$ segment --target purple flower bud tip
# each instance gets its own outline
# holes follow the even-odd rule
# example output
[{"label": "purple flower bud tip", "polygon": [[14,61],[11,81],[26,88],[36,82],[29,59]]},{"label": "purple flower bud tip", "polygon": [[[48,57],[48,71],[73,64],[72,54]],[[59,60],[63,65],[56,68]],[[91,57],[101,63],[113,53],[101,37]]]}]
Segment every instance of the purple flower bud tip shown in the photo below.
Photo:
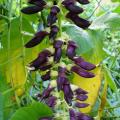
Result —
[{"label": "purple flower bud tip", "polygon": [[76,115],[74,110],[73,109],[69,109],[70,120],[76,120]]},{"label": "purple flower bud tip", "polygon": [[49,35],[49,39],[53,39],[53,41],[56,37],[59,30],[59,29],[56,25],[52,25],[54,26],[51,26],[51,30]]},{"label": "purple flower bud tip", "polygon": [[95,120],[93,118],[85,114],[80,112],[76,112],[76,116],[78,120],[79,120],[80,117],[80,120]]},{"label": "purple flower bud tip", "polygon": [[56,21],[57,20],[57,16],[56,16],[53,14],[49,14],[47,20],[47,25],[49,26],[53,25]]},{"label": "purple flower bud tip", "polygon": [[35,37],[27,43],[25,45],[26,48],[30,48],[35,46],[39,44],[48,34],[46,31],[39,31],[41,32],[36,33]]},{"label": "purple flower bud tip", "polygon": [[75,51],[77,46],[75,42],[73,41],[69,41],[68,44],[67,49],[67,53],[66,53],[69,58],[72,59],[76,54],[76,52]]},{"label": "purple flower bud tip", "polygon": [[41,118],[38,120],[54,120],[50,117],[43,117],[45,118]]},{"label": "purple flower bud tip", "polygon": [[46,50],[43,51],[39,54],[37,58],[30,63],[30,67],[35,67],[35,69],[40,69],[38,68],[42,65],[40,64],[43,64],[47,62],[47,57],[51,55],[50,51]]},{"label": "purple flower bud tip", "polygon": [[88,98],[88,96],[84,94],[80,94],[82,95],[77,95],[76,98],[77,100],[84,101]]},{"label": "purple flower bud tip", "polygon": [[65,6],[69,6],[68,5],[74,4],[74,0],[65,0],[61,3]]},{"label": "purple flower bud tip", "polygon": [[28,7],[24,7],[21,11],[22,13],[27,14],[32,14],[42,11],[44,7],[43,6],[39,7],[41,6],[30,6]]},{"label": "purple flower bud tip", "polygon": [[84,94],[88,94],[88,92],[80,88],[79,88],[74,91],[76,94],[77,95]]},{"label": "purple flower bud tip", "polygon": [[80,66],[82,68],[86,70],[92,70],[96,68],[96,65],[93,64],[88,62],[84,61],[84,59],[80,57],[74,57],[73,60],[75,63],[76,64]]},{"label": "purple flower bud tip", "polygon": [[70,4],[65,6],[66,8],[67,9],[71,12],[77,14],[79,14],[83,12],[84,11],[83,8],[77,6],[73,4]]},{"label": "purple flower bud tip", "polygon": [[61,47],[63,43],[61,40],[58,40],[54,42],[54,48],[61,48]]},{"label": "purple flower bud tip", "polygon": [[70,12],[65,16],[70,19],[75,23],[73,24],[75,24],[79,27],[85,29],[87,29],[90,25],[91,23],[88,21],[84,19],[79,17],[78,15],[71,12]]},{"label": "purple flower bud tip", "polygon": [[56,88],[48,86],[48,88],[44,90],[42,94],[42,98],[47,98],[51,95],[49,94]]},{"label": "purple flower bud tip", "polygon": [[51,78],[50,73],[50,71],[46,72],[46,74],[41,76],[42,80],[45,81],[50,79]]},{"label": "purple flower bud tip", "polygon": [[84,108],[89,106],[89,104],[85,103],[76,102],[75,105],[76,107],[80,108]]},{"label": "purple flower bud tip", "polygon": [[77,66],[73,66],[71,69],[72,72],[74,72],[82,77],[89,78],[95,77],[95,75],[93,73],[86,71],[83,69]]},{"label": "purple flower bud tip", "polygon": [[38,68],[43,71],[50,69],[52,66],[53,65],[49,64],[47,65],[46,63],[44,64],[43,64]]},{"label": "purple flower bud tip", "polygon": [[42,7],[40,6],[45,6],[46,4],[47,3],[43,0],[28,0],[28,3],[36,5]]},{"label": "purple flower bud tip", "polygon": [[51,9],[51,13],[55,15],[60,12],[60,10],[57,6],[53,6]]},{"label": "purple flower bud tip", "polygon": [[77,0],[79,3],[84,5],[87,4],[91,3],[87,0]]},{"label": "purple flower bud tip", "polygon": [[57,62],[59,62],[61,58],[62,54],[62,49],[60,48],[56,49],[55,50],[54,57],[54,61]]},{"label": "purple flower bud tip", "polygon": [[48,106],[53,108],[56,104],[56,102],[57,98],[54,96],[50,96],[52,97],[49,97],[47,101],[46,102],[46,103]]}]

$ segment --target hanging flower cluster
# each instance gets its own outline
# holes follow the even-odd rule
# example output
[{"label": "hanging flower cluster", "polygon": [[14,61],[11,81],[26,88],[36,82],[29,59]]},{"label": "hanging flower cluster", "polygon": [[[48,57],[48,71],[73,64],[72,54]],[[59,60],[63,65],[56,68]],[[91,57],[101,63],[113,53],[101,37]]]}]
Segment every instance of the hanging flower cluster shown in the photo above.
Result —
[{"label": "hanging flower cluster", "polygon": [[[86,91],[80,88],[78,88],[74,90],[72,90],[70,81],[68,77],[68,76],[73,74],[75,73],[82,77],[87,78],[91,78],[95,76],[92,72],[89,72],[92,70],[96,68],[96,66],[86,61],[80,56],[79,57],[76,53],[77,45],[74,41],[70,40],[66,41],[62,40],[62,38],[57,39],[57,36],[59,32],[58,21],[58,16],[61,11],[59,7],[56,3],[56,2],[53,2],[53,4],[50,9],[50,13],[49,14],[46,18],[47,22],[47,28],[49,28],[49,32],[45,29],[41,31],[38,31],[31,40],[27,43],[25,45],[26,48],[30,48],[35,46],[41,43],[45,38],[49,38],[50,42],[52,45],[54,51],[51,51],[47,48],[41,51],[36,59],[31,62],[30,61],[29,67],[31,71],[35,71],[37,70],[44,71],[44,73],[46,73],[41,75],[42,80],[44,81],[52,79],[52,70],[56,70],[58,73],[56,77],[57,87],[58,92],[62,91],[63,92],[66,103],[74,108],[84,108],[88,106],[89,104],[81,102],[84,101],[88,98],[87,93]],[[78,2],[84,5],[89,3],[89,1],[87,0],[65,0],[61,2],[60,2],[63,7],[69,11],[66,16],[66,18],[68,18],[75,24],[80,27],[84,29],[88,28],[90,24],[90,22],[80,17],[79,18],[79,14],[83,12],[83,8],[80,7],[75,4]],[[43,94],[39,94],[36,96],[37,100],[45,103],[54,110],[54,106],[55,108],[57,98],[51,94],[51,92],[57,90],[49,85],[49,86],[41,93]],[[31,5],[24,8],[21,11],[26,14],[32,14],[40,12],[47,8],[47,1],[41,0],[30,0],[27,2],[31,4]],[[70,120],[93,120],[93,118],[89,117],[89,116],[79,112],[77,112],[72,109],[69,110],[70,116]],[[72,65],[69,70],[66,66],[60,66],[60,63],[63,62],[62,59],[65,55],[65,58],[69,60]],[[51,120],[54,118],[42,118],[44,119],[39,119],[42,120]],[[53,60],[51,64],[50,59],[53,58]],[[54,3],[56,4],[55,6]],[[65,59],[64,62],[65,64]]]}]

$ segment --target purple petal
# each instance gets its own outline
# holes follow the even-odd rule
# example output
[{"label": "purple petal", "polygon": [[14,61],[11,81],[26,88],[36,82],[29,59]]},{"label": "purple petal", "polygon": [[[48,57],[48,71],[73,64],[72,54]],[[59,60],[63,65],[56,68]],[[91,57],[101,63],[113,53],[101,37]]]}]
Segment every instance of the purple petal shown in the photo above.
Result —
[{"label": "purple petal", "polygon": [[52,97],[49,97],[47,101],[46,102],[46,103],[48,106],[53,108],[56,104],[56,102],[57,98],[54,96],[50,96]]},{"label": "purple petal", "polygon": [[77,95],[84,94],[88,94],[88,92],[80,88],[79,88],[74,91],[76,94]]},{"label": "purple petal", "polygon": [[84,5],[87,4],[91,3],[87,0],[77,0],[79,3]]},{"label": "purple petal", "polygon": [[43,0],[29,0],[28,3],[36,5],[41,7],[46,5],[46,2]]},{"label": "purple petal", "polygon": [[47,86],[49,87],[43,91],[42,95],[42,99],[47,98],[51,95],[50,94],[54,89],[54,87]]},{"label": "purple petal", "polygon": [[59,62],[61,58],[62,54],[62,49],[60,48],[56,49],[55,50],[54,57],[54,61],[57,62]]},{"label": "purple petal", "polygon": [[63,43],[61,40],[58,40],[54,42],[54,48],[61,48]]},{"label": "purple petal", "polygon": [[28,7],[24,7],[21,11],[22,13],[27,14],[32,14],[42,11],[44,7],[34,6],[30,6]]},{"label": "purple petal", "polygon": [[76,64],[80,66],[82,68],[86,70],[92,70],[96,68],[96,65],[93,64],[85,61],[84,60],[82,57],[74,57],[73,60],[75,63]]},{"label": "purple petal", "polygon": [[41,77],[43,81],[50,80],[51,76],[50,75],[50,71],[46,72],[46,74],[41,76]]},{"label": "purple petal", "polygon": [[74,110],[73,109],[69,109],[70,120],[76,120],[76,115]]},{"label": "purple petal", "polygon": [[75,23],[73,24],[75,24],[79,27],[85,29],[87,29],[90,25],[91,23],[88,21],[82,18],[81,18],[77,15],[71,12],[70,12],[65,16],[70,19]]},{"label": "purple petal", "polygon": [[80,94],[82,95],[77,95],[76,98],[77,100],[84,101],[88,98],[88,96],[84,94]]},{"label": "purple petal", "polygon": [[39,69],[42,71],[45,71],[51,68],[53,66],[50,64],[47,65],[46,62],[44,65],[43,63],[40,67],[39,65]]},{"label": "purple petal", "polygon": [[37,33],[34,38],[27,43],[25,45],[26,48],[30,48],[35,46],[39,44],[48,34],[46,31],[41,31]]},{"label": "purple petal", "polygon": [[89,106],[89,104],[85,103],[76,102],[75,105],[76,107],[80,108],[84,108]]},{"label": "purple petal", "polygon": [[54,26],[51,26],[51,30],[49,35],[49,39],[50,39],[54,40],[56,37],[59,30],[59,29],[56,25],[52,25]]},{"label": "purple petal", "polygon": [[73,4],[69,4],[71,5],[67,5],[65,6],[66,8],[67,9],[71,12],[77,14],[79,14],[83,12],[84,11],[83,8],[77,6]]},{"label": "purple petal", "polygon": [[74,72],[82,77],[89,78],[95,77],[95,75],[93,73],[86,71],[83,69],[77,66],[73,66],[71,69],[72,72]]},{"label": "purple petal", "polygon": [[47,25],[50,26],[54,24],[55,22],[56,24],[57,19],[57,18],[58,17],[53,14],[49,14],[47,18]]},{"label": "purple petal", "polygon": [[51,14],[57,15],[56,14],[60,12],[60,9],[56,6],[52,6],[51,11],[50,10]]}]

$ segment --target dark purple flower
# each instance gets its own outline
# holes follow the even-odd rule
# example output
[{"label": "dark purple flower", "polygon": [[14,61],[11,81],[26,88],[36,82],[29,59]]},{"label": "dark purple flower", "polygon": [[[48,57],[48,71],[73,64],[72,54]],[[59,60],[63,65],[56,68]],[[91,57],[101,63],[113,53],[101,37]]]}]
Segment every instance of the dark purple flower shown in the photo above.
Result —
[{"label": "dark purple flower", "polygon": [[50,117],[43,117],[45,118],[41,118],[38,120],[54,120]]},{"label": "dark purple flower", "polygon": [[39,69],[40,65],[45,63],[50,55],[51,55],[50,51],[46,50],[43,51],[39,54],[37,58],[30,63],[30,67],[34,67],[35,69]]},{"label": "dark purple flower", "polygon": [[79,88],[74,91],[76,95],[84,94],[88,94],[88,92],[80,88]]},{"label": "dark purple flower", "polygon": [[50,26],[54,24],[56,22],[57,18],[57,13],[61,12],[60,11],[60,10],[57,6],[53,6],[51,9],[50,14],[48,16],[47,21],[47,25]]},{"label": "dark purple flower", "polygon": [[39,7],[41,6],[27,6],[29,7],[24,7],[21,11],[22,13],[27,14],[34,14],[43,10],[44,6]]},{"label": "dark purple flower", "polygon": [[65,6],[68,6],[75,3],[75,1],[73,0],[65,0],[61,3]]},{"label": "dark purple flower", "polygon": [[56,102],[57,98],[54,96],[50,96],[46,102],[46,103],[48,106],[53,108],[56,104]]},{"label": "dark purple flower", "polygon": [[87,4],[91,3],[87,0],[75,0],[77,1],[81,4],[84,4],[82,5]]},{"label": "dark purple flower", "polygon": [[50,95],[50,93],[56,88],[48,86],[48,88],[43,91],[42,95],[42,99],[48,98]]},{"label": "dark purple flower", "polygon": [[86,70],[92,70],[96,68],[96,65],[93,64],[88,62],[84,61],[84,59],[80,57],[74,57],[73,60],[75,63],[76,64],[80,66],[82,68]]},{"label": "dark purple flower", "polygon": [[35,37],[27,43],[25,45],[26,48],[30,48],[35,46],[39,44],[48,34],[49,33],[45,31],[42,31],[38,32],[36,35],[35,33]]},{"label": "dark purple flower", "polygon": [[45,71],[51,68],[53,66],[51,64],[47,64],[47,62],[39,66],[39,68],[41,71]]},{"label": "dark purple flower", "polygon": [[86,71],[83,69],[77,66],[73,66],[71,69],[72,72],[74,72],[82,77],[89,78],[91,78],[95,76],[93,73]]},{"label": "dark purple flower", "polygon": [[54,57],[54,61],[57,62],[59,62],[61,58],[62,54],[62,49],[60,48],[56,49],[55,50]]},{"label": "dark purple flower", "polygon": [[88,96],[84,94],[80,94],[82,95],[77,95],[76,98],[77,100],[84,101],[88,98]]},{"label": "dark purple flower", "polygon": [[58,40],[54,42],[54,48],[61,48],[61,47],[63,43],[61,40]]},{"label": "dark purple flower", "polygon": [[58,75],[57,81],[57,85],[58,91],[63,90],[63,85],[67,79],[65,78],[67,77],[59,76]]},{"label": "dark purple flower", "polygon": [[51,30],[49,35],[49,39],[55,40],[56,37],[59,30],[59,29],[56,25],[52,25],[54,26],[51,26]]},{"label": "dark purple flower", "polygon": [[90,26],[90,22],[82,18],[81,18],[77,15],[71,12],[70,12],[65,16],[70,19],[78,26],[84,29],[88,28]]},{"label": "dark purple flower", "polygon": [[68,44],[67,49],[67,53],[66,53],[69,58],[72,59],[76,54],[75,49],[76,51],[77,46],[75,42],[73,41],[69,41]]},{"label": "dark purple flower", "polygon": [[76,115],[74,110],[73,109],[69,109],[70,120],[76,120]]},{"label": "dark purple flower", "polygon": [[83,12],[84,11],[83,8],[80,7],[73,4],[68,4],[70,5],[67,5],[64,7],[74,14],[75,12],[75,14],[79,14]]},{"label": "dark purple flower", "polygon": [[57,16],[53,15],[54,14],[49,14],[47,18],[47,25],[50,26],[54,24],[54,22],[55,24],[57,20]]},{"label": "dark purple flower", "polygon": [[76,102],[75,105],[75,107],[82,108],[88,107],[89,105],[90,104],[84,103]]},{"label": "dark purple flower", "polygon": [[36,5],[41,7],[46,5],[46,2],[43,0],[28,0],[28,3]]},{"label": "dark purple flower", "polygon": [[59,14],[60,10],[57,6],[53,5],[55,6],[52,6],[50,13],[56,15],[57,15],[58,12]]},{"label": "dark purple flower", "polygon": [[41,77],[43,81],[50,80],[51,76],[50,75],[50,71],[46,72],[46,74],[41,76]]},{"label": "dark purple flower", "polygon": [[75,120],[95,120],[93,118],[85,114],[80,112],[76,112],[76,117],[77,119]]}]

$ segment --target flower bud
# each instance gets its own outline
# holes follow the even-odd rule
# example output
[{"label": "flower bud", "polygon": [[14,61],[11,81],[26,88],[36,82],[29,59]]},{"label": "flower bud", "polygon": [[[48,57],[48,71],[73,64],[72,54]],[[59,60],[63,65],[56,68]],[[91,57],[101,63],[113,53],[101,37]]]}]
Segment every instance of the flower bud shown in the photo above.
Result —
[{"label": "flower bud", "polygon": [[43,91],[42,95],[42,99],[47,98],[51,95],[50,94],[54,89],[54,87],[47,86],[49,87]]},{"label": "flower bud", "polygon": [[56,14],[60,12],[60,9],[56,6],[54,5],[51,9],[50,13],[56,15],[58,15]]},{"label": "flower bud", "polygon": [[43,63],[47,62],[47,58],[52,54],[47,50],[42,51],[40,54],[39,54],[37,58],[30,63],[30,67],[34,67],[36,69],[40,69],[38,68],[42,65],[40,64],[45,64]]},{"label": "flower bud", "polygon": [[88,94],[88,92],[80,88],[79,88],[74,91],[76,95],[84,94]]},{"label": "flower bud", "polygon": [[66,53],[69,58],[72,59],[76,54],[75,49],[76,51],[77,46],[75,42],[73,41],[69,41],[68,44],[67,49],[67,53]]},{"label": "flower bud", "polygon": [[86,71],[83,69],[77,66],[73,66],[71,69],[72,72],[74,72],[82,77],[89,78],[91,78],[95,76],[93,73]]},{"label": "flower bud", "polygon": [[41,76],[41,77],[43,81],[50,80],[51,76],[50,75],[50,71],[46,72],[46,74]]},{"label": "flower bud", "polygon": [[51,68],[53,66],[50,64],[46,65],[46,63],[41,65],[40,64],[39,68],[41,71],[45,71]]},{"label": "flower bud", "polygon": [[56,49],[55,50],[54,57],[54,61],[58,63],[60,61],[62,54],[62,49],[60,48]]},{"label": "flower bud", "polygon": [[92,70],[96,68],[96,65],[93,64],[88,62],[84,61],[84,59],[80,57],[74,57],[73,60],[75,63],[76,64],[80,66],[82,68],[86,70]]},{"label": "flower bud", "polygon": [[58,40],[54,42],[54,48],[61,48],[61,47],[63,43],[61,40]]},{"label": "flower bud", "polygon": [[46,102],[46,103],[48,106],[53,108],[56,104],[56,102],[57,98],[54,96],[50,96]]},{"label": "flower bud", "polygon": [[52,14],[49,14],[47,18],[47,25],[50,26],[54,24],[55,23],[56,23],[57,18],[58,17]]},{"label": "flower bud", "polygon": [[79,14],[83,12],[84,11],[83,8],[80,7],[73,4],[68,4],[70,5],[67,5],[64,7],[74,14],[75,12],[75,14]]},{"label": "flower bud", "polygon": [[68,18],[72,20],[77,26],[81,28],[86,29],[90,26],[90,22],[82,18],[81,18],[77,15],[71,12],[70,12],[65,16]]},{"label": "flower bud", "polygon": [[46,31],[41,31],[37,33],[36,33],[34,38],[31,39],[33,40],[31,40],[27,43],[25,45],[26,48],[30,48],[35,46],[39,44],[48,34]]},{"label": "flower bud", "polygon": [[91,3],[87,0],[75,0],[77,1],[81,4],[86,5],[84,4],[88,4]]},{"label": "flower bud", "polygon": [[82,108],[88,107],[89,105],[90,104],[84,103],[76,102],[75,105],[75,107]]},{"label": "flower bud", "polygon": [[29,7],[24,7],[21,11],[22,13],[27,14],[34,14],[43,10],[44,6],[39,7],[41,6],[27,6]]},{"label": "flower bud", "polygon": [[52,25],[54,26],[51,26],[51,30],[49,35],[49,39],[55,40],[56,37],[59,30],[59,29],[56,25]]},{"label": "flower bud", "polygon": [[76,115],[74,110],[73,109],[69,109],[70,120],[76,120]]},{"label": "flower bud", "polygon": [[77,100],[84,101],[88,98],[88,96],[84,94],[80,94],[82,95],[77,95],[76,98]]},{"label": "flower bud", "polygon": [[45,6],[46,4],[47,3],[43,0],[28,0],[28,3],[36,5],[42,7],[40,6]]}]

